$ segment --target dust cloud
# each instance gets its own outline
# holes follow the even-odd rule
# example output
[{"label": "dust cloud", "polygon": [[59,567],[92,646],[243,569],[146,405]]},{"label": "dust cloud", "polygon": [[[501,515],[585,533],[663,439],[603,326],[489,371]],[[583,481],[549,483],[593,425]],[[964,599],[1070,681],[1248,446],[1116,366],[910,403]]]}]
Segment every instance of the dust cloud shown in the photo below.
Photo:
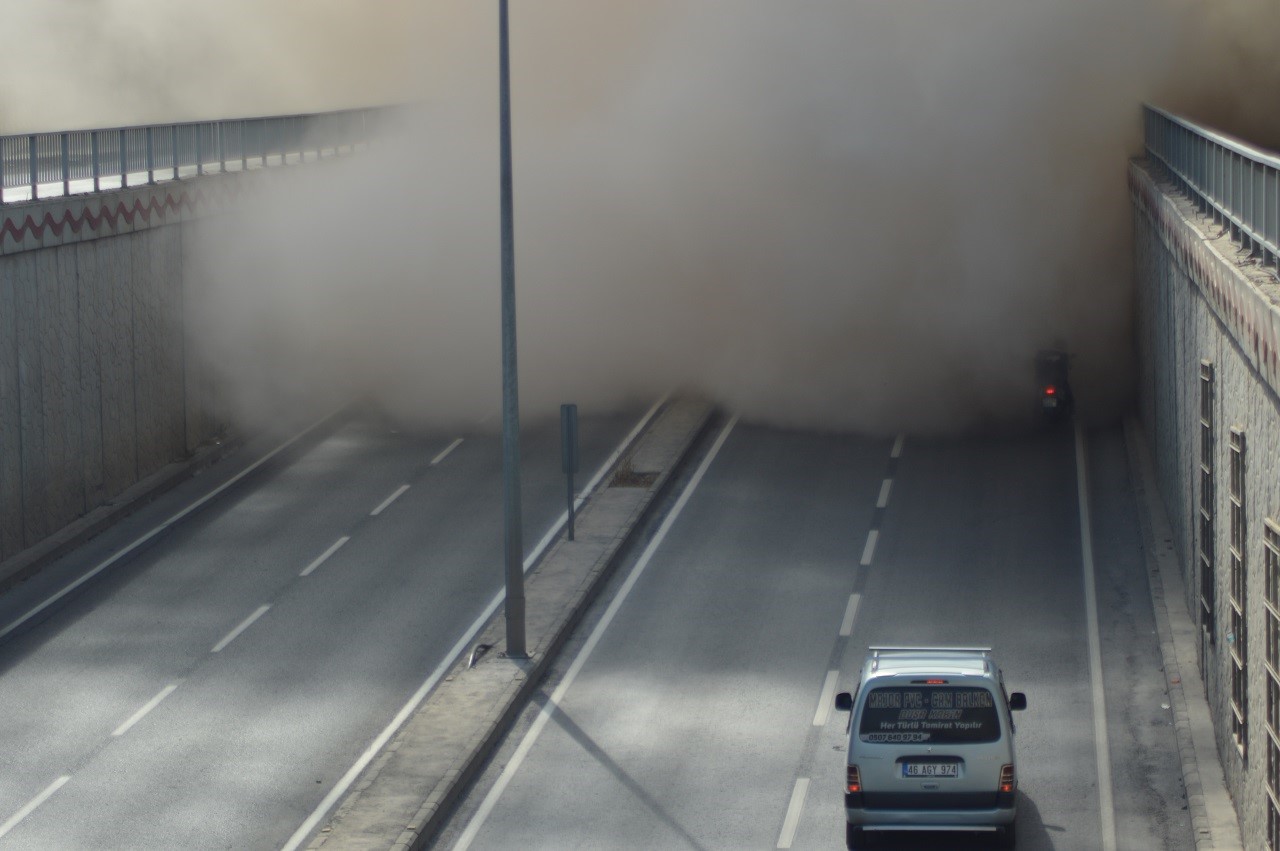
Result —
[{"label": "dust cloud", "polygon": [[403,101],[414,91],[404,73],[403,56],[411,49],[415,0],[220,0],[210,3],[178,2],[171,0],[43,0],[4,3],[0,15],[4,43],[0,51],[0,135],[311,112]]},{"label": "dust cloud", "polygon": [[[701,392],[754,419],[790,425],[879,432],[1016,427],[1030,418],[1033,353],[1052,344],[1071,350],[1080,408],[1095,419],[1123,411],[1131,392],[1131,219],[1125,176],[1128,158],[1141,153],[1140,103],[1145,100],[1254,131],[1249,104],[1268,103],[1245,88],[1249,74],[1271,81],[1276,11],[1260,25],[1261,2],[1050,0],[652,0],[642,3],[512,2],[517,280],[522,413],[538,417],[567,400],[595,410],[677,389]],[[385,45],[336,51],[326,80],[376,59],[369,101],[390,101],[404,91],[417,105],[401,132],[360,157],[271,174],[242,215],[201,226],[191,313],[201,318],[201,351],[228,381],[241,416],[365,394],[400,416],[436,423],[492,419],[499,407],[496,3],[447,0],[389,9]],[[258,70],[231,72],[224,90],[222,63],[246,50],[206,49],[205,103],[233,113],[265,108],[268,92],[306,91],[317,53],[332,49],[336,35],[312,21],[311,37],[266,38],[279,52]],[[366,5],[347,17],[382,17],[383,7]],[[262,98],[233,105],[256,82]]]}]

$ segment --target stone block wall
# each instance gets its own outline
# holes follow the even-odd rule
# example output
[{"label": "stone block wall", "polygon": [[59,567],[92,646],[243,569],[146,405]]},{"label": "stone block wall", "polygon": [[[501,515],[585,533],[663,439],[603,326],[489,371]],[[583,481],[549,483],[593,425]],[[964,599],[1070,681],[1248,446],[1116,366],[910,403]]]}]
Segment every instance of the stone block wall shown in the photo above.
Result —
[{"label": "stone block wall", "polygon": [[[1135,238],[1139,418],[1154,454],[1161,495],[1170,519],[1183,571],[1189,613],[1201,627],[1200,660],[1228,788],[1235,803],[1247,849],[1265,849],[1268,812],[1272,807],[1267,789],[1268,748],[1273,738],[1267,727],[1267,629],[1265,529],[1268,523],[1280,524],[1280,291],[1274,270],[1263,268],[1222,228],[1201,213],[1148,163],[1134,162],[1129,171]],[[1242,579],[1234,598],[1240,602],[1241,621],[1232,620],[1233,509],[1231,471],[1233,429],[1242,438],[1243,450],[1235,539]],[[1202,398],[1206,389],[1210,400],[1208,523],[1202,522]],[[1236,730],[1232,706],[1233,652],[1243,660],[1243,728]],[[1213,582],[1213,634],[1201,613],[1202,572]],[[1212,571],[1202,571],[1198,555],[1203,541],[1212,556]],[[1202,382],[1202,364],[1212,378]]]}]

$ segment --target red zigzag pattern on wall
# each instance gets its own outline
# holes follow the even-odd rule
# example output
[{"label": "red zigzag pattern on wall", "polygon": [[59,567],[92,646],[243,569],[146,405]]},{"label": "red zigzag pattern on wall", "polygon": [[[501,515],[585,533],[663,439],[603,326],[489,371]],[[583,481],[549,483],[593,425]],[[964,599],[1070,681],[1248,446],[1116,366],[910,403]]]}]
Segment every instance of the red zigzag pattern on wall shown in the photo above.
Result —
[{"label": "red zigzag pattern on wall", "polygon": [[61,236],[68,227],[77,236],[85,227],[97,232],[104,224],[115,230],[121,220],[132,227],[138,219],[150,226],[153,216],[161,220],[165,219],[171,214],[179,214],[184,207],[188,212],[193,211],[206,200],[205,193],[198,190],[192,195],[183,190],[176,198],[167,192],[162,202],[158,197],[152,197],[148,203],[143,203],[142,199],[135,199],[132,206],[120,201],[113,207],[103,204],[95,215],[87,203],[77,216],[70,210],[64,211],[60,219],[47,211],[38,223],[31,215],[27,215],[19,226],[14,219],[6,216],[0,228],[0,245],[7,236],[20,243],[29,235],[42,240],[46,231],[51,231],[54,236]]},{"label": "red zigzag pattern on wall", "polygon": [[1211,252],[1202,240],[1187,241],[1181,230],[1187,224],[1169,196],[1161,193],[1150,175],[1143,177],[1132,165],[1129,172],[1129,185],[1138,204],[1158,226],[1165,246],[1206,296],[1207,300],[1217,307],[1222,322],[1232,329],[1241,348],[1252,355],[1254,362],[1274,388],[1280,389],[1280,344],[1269,301],[1241,276],[1227,271],[1227,260]]}]

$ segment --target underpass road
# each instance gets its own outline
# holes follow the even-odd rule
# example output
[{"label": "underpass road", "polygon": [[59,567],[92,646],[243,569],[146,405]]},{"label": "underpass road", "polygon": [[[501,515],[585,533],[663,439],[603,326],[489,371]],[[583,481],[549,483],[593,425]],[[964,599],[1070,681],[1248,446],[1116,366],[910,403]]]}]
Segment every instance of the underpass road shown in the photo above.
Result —
[{"label": "underpass road", "polygon": [[[264,467],[7,636],[0,646],[0,714],[6,721],[0,760],[0,848],[71,849],[278,848],[287,841],[502,587],[501,454],[497,435],[415,434],[389,428],[385,421],[355,419]],[[227,473],[214,469],[160,500],[0,599],[0,625],[15,623],[33,606],[146,531]],[[531,549],[566,507],[557,423],[530,424],[523,436],[524,541]],[[643,412],[582,417],[580,433],[583,470],[592,471],[614,450]]]},{"label": "underpass road", "polygon": [[[843,756],[847,715],[827,708],[832,688],[852,689],[867,645],[991,645],[1012,689],[1027,692],[1030,708],[1017,716],[1020,778],[1019,849],[1097,849],[1103,847],[1074,439],[1071,429],[997,438],[917,439],[894,441],[796,433],[737,424],[603,632],[587,644],[613,594],[607,591],[571,641],[548,681],[436,842],[436,848],[843,848]],[[1119,427],[1091,430],[1086,443],[1106,733],[1118,849],[1193,848],[1173,728],[1167,702],[1121,432]],[[885,837],[885,848],[985,848],[987,837],[900,835]],[[535,718],[571,669],[575,676],[535,740]],[[624,562],[612,584],[619,589],[633,566]]]}]

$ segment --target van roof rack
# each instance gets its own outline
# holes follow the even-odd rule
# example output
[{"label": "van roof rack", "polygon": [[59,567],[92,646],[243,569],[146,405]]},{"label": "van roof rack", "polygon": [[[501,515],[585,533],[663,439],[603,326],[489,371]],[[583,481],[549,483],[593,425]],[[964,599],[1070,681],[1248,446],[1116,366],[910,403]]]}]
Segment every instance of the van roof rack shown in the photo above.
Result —
[{"label": "van roof rack", "polygon": [[867,649],[874,655],[884,652],[951,652],[974,653],[989,653],[994,648],[988,647],[933,646],[871,646]]},{"label": "van roof rack", "polygon": [[869,646],[868,650],[871,657],[870,671],[879,671],[881,653],[961,654],[980,654],[982,658],[982,669],[989,674],[991,670],[990,654],[992,647],[959,647],[955,646],[935,647],[911,646]]}]

